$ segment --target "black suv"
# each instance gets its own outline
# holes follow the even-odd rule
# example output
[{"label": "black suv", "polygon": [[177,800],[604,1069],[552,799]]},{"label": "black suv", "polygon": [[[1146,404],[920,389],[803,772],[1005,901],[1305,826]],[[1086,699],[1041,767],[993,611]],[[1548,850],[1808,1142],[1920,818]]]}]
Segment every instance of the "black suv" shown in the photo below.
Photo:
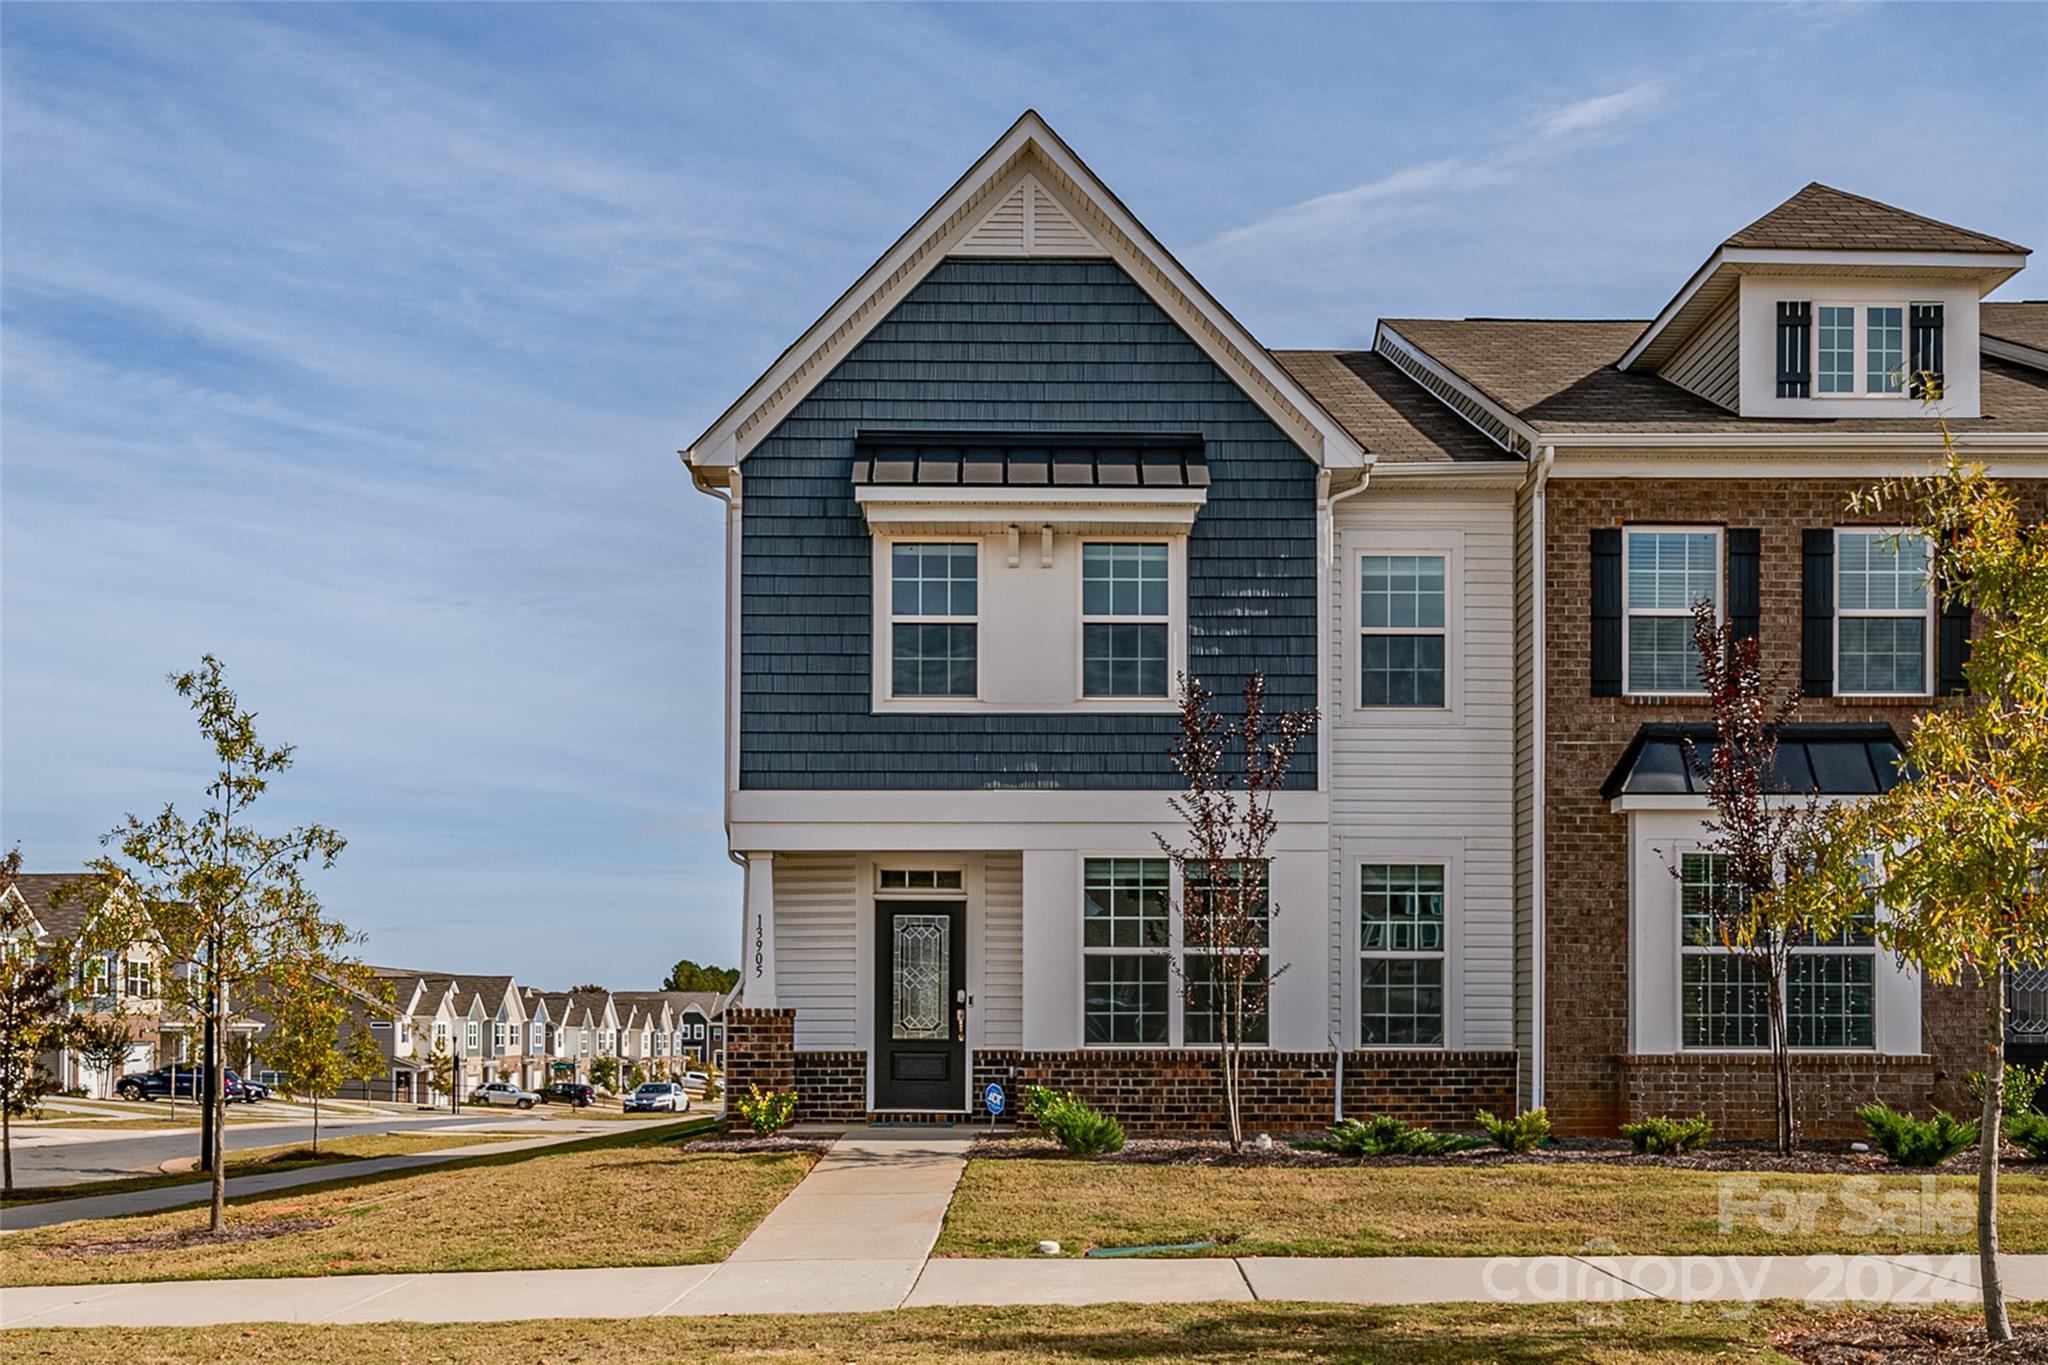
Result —
[{"label": "black suv", "polygon": [[596,1093],[591,1085],[577,1083],[554,1083],[545,1087],[541,1093],[545,1102],[570,1104],[576,1107],[587,1107],[595,1103]]},{"label": "black suv", "polygon": [[[199,1099],[203,1096],[202,1066],[188,1063],[164,1066],[148,1072],[123,1075],[114,1087],[118,1096],[133,1101],[169,1097]],[[258,1097],[231,1068],[223,1072],[226,1101],[231,1102],[251,1102]]]}]

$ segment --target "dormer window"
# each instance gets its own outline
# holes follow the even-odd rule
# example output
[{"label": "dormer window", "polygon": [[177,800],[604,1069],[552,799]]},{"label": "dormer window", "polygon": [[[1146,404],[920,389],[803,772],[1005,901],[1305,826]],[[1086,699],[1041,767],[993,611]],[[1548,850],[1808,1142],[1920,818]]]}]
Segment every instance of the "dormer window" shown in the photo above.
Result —
[{"label": "dormer window", "polygon": [[[1940,303],[1884,304],[1841,303],[1813,307],[1813,396],[1852,397],[1922,396],[1918,376],[1928,372],[1940,380],[1940,334],[1943,309]],[[1803,396],[1800,319],[1809,305],[1802,303],[1780,303],[1779,396]]]}]

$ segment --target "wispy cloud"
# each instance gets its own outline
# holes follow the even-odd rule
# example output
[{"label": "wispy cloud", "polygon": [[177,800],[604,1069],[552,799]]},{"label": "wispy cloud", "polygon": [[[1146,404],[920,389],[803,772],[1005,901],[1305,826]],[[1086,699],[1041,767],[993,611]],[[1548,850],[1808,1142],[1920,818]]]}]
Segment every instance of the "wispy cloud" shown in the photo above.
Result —
[{"label": "wispy cloud", "polygon": [[1439,159],[1399,169],[1375,179],[1292,204],[1217,235],[1192,253],[1196,261],[1221,262],[1253,252],[1310,249],[1320,245],[1357,244],[1360,238],[1377,226],[1508,184],[1535,162],[1553,159],[1633,116],[1649,112],[1660,102],[1666,85],[1662,79],[1647,79],[1630,86],[1581,99],[1538,115],[1476,157]]}]

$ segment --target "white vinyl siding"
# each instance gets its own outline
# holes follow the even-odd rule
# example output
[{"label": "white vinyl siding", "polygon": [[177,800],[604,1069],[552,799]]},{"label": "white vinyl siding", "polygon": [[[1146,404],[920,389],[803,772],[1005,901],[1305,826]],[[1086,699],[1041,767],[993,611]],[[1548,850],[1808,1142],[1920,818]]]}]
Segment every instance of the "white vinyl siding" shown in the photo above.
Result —
[{"label": "white vinyl siding", "polygon": [[1017,1048],[1022,1046],[1023,982],[1023,877],[1021,853],[990,853],[985,860],[983,924],[983,976],[980,1000],[980,1026],[975,1045],[979,1048]]},{"label": "white vinyl siding", "polygon": [[774,859],[776,1001],[780,1007],[796,1009],[795,1046],[807,1050],[847,1049],[867,1046],[856,1025],[857,956],[856,863],[851,854],[781,854]]},{"label": "white vinyl siding", "polygon": [[[1338,708],[1331,729],[1329,786],[1331,819],[1329,966],[1331,1032],[1340,1039],[1360,1037],[1359,866],[1368,863],[1442,863],[1456,889],[1446,966],[1445,1047],[1506,1050],[1515,1042],[1514,814],[1516,686],[1514,493],[1509,490],[1478,492],[1381,492],[1376,482],[1373,495],[1350,500],[1338,508],[1339,575],[1355,584],[1356,560],[1362,554],[1444,553],[1450,639],[1443,710]],[[1330,654],[1335,698],[1356,699],[1356,597],[1349,591],[1333,594]],[[1282,978],[1278,990],[1310,966],[1304,963]]]},{"label": "white vinyl siding", "polygon": [[1677,351],[1659,372],[1662,377],[1730,411],[1739,411],[1740,348],[1739,343],[1739,313],[1733,299]]}]

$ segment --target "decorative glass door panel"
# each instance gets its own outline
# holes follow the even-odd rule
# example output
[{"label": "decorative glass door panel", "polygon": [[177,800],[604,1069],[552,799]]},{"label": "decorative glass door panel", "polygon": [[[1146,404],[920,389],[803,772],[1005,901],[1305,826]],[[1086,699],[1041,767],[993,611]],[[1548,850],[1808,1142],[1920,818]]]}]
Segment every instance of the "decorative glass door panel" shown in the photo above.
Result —
[{"label": "decorative glass door panel", "polygon": [[893,988],[892,1037],[896,1040],[949,1040],[953,1014],[950,996],[951,915],[895,914],[893,928],[894,984]]}]

